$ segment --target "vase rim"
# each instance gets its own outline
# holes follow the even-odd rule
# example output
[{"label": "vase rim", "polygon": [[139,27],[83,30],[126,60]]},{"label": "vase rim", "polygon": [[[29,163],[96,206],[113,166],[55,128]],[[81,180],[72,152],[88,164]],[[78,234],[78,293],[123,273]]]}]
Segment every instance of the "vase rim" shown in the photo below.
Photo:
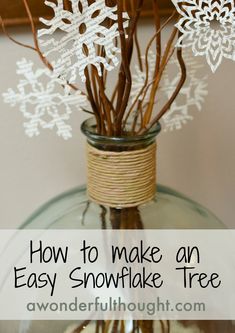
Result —
[{"label": "vase rim", "polygon": [[89,139],[91,139],[98,142],[100,141],[104,141],[109,142],[113,144],[115,143],[119,144],[124,143],[135,143],[145,141],[150,139],[154,139],[160,132],[161,131],[161,127],[160,123],[158,123],[154,126],[147,132],[145,134],[129,136],[108,136],[96,133],[96,121],[94,117],[91,117],[84,121],[81,126],[81,130],[84,135]]}]

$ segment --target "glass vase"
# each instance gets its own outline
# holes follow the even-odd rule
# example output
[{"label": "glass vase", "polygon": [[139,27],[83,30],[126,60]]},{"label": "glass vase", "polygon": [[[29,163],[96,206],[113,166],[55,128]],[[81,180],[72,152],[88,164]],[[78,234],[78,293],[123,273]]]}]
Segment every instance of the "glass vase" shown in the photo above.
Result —
[{"label": "glass vase", "polygon": [[[34,213],[22,226],[23,229],[138,229],[219,229],[224,228],[223,224],[209,211],[204,207],[181,194],[165,186],[157,185],[153,199],[139,206],[127,207],[111,207],[101,203],[97,203],[88,196],[86,186],[73,189],[51,200]],[[224,321],[164,321],[129,321],[125,322],[117,321],[108,322],[102,321],[83,322],[53,321],[23,321],[19,322],[0,322],[0,332],[9,333],[92,333],[212,333],[230,333],[235,332],[232,322]],[[102,136],[97,134],[94,121],[91,119],[82,124],[82,131],[86,136],[89,145],[103,151],[112,151],[116,152],[133,151],[145,148],[154,143],[157,135],[160,131],[160,124],[144,135],[135,137],[127,136],[120,138]]]}]

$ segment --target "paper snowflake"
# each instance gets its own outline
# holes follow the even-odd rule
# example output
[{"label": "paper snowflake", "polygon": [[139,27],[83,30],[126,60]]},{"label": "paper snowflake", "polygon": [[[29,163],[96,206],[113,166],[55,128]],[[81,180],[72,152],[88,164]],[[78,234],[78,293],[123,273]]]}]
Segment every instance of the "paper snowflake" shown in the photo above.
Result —
[{"label": "paper snowflake", "polygon": [[[195,58],[188,52],[184,52],[184,57],[187,67],[187,79],[177,98],[163,118],[164,127],[164,131],[179,129],[190,120],[193,120],[193,116],[190,113],[191,110],[196,109],[200,111],[206,95],[208,94],[207,87],[207,76],[199,76],[200,69],[203,69],[203,65],[199,64]],[[161,97],[168,100],[172,95],[177,85],[180,78],[178,61],[172,57],[168,64],[168,68],[164,73],[161,81],[160,90]],[[140,102],[144,96],[140,92],[145,83],[146,73],[141,71],[137,65],[136,68],[136,73],[133,77],[133,85],[131,94],[133,103],[139,94]],[[156,55],[150,50],[148,57],[149,75],[149,83],[153,80],[156,59]],[[151,86],[145,97],[146,102],[150,96]],[[135,113],[133,113],[132,117],[135,117]]]},{"label": "paper snowflake", "polygon": [[[178,96],[171,106],[171,107],[163,117],[164,131],[171,131],[175,129],[180,129],[189,121],[194,119],[190,112],[195,110],[201,111],[205,98],[208,93],[208,89],[207,76],[200,76],[200,70],[203,70],[203,65],[198,63],[195,58],[191,56],[188,52],[184,52],[184,60],[186,64],[187,68],[187,79]],[[180,78],[179,69],[177,75],[169,75],[171,70],[173,73],[173,69],[179,67],[177,59],[173,58],[169,62],[167,71],[164,74],[160,90],[165,96],[168,100],[171,97]]]},{"label": "paper snowflake", "polygon": [[[63,0],[57,0],[56,4],[51,1],[45,1],[45,4],[54,10],[54,17],[50,20],[40,19],[48,28],[42,29],[38,31],[38,35],[41,47],[45,50],[44,55],[47,56],[54,54],[54,58],[58,55],[58,59],[52,59],[55,63],[54,72],[59,77],[64,77],[69,83],[75,83],[78,73],[82,81],[86,81],[84,70],[88,65],[92,65],[96,67],[99,75],[102,76],[102,66],[109,71],[118,65],[119,61],[117,55],[121,51],[115,45],[115,40],[119,35],[117,19],[117,6],[111,7],[105,5],[105,0],[97,0],[89,5],[88,0],[69,0],[71,4],[71,11],[64,9]],[[128,28],[128,13],[123,13],[124,22],[123,27]],[[57,29],[63,33],[62,37],[57,35],[51,38],[54,34]],[[99,55],[97,50],[103,48],[103,56]]]},{"label": "paper snowflake", "polygon": [[23,59],[17,63],[17,74],[23,76],[17,87],[18,91],[10,89],[5,93],[3,95],[4,101],[12,106],[20,105],[20,110],[26,120],[24,124],[25,132],[29,137],[38,136],[40,133],[40,127],[44,129],[56,129],[58,135],[66,139],[71,138],[71,126],[66,123],[69,119],[72,112],[73,108],[79,109],[87,106],[87,98],[78,91],[72,93],[67,86],[63,88],[62,85],[64,82],[54,76],[50,70],[45,68],[41,69],[33,70],[33,62]]},{"label": "paper snowflake", "polygon": [[182,34],[176,45],[178,47],[192,47],[192,50],[195,56],[206,56],[207,61],[214,73],[224,58],[230,59],[235,61],[235,7],[234,0],[172,0],[177,10],[182,16],[176,26]]}]

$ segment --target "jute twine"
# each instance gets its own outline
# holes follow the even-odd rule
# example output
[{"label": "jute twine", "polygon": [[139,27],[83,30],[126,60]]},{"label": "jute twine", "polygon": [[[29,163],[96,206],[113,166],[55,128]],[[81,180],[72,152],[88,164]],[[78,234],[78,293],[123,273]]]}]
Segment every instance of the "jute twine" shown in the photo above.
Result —
[{"label": "jute twine", "polygon": [[155,195],[156,185],[156,144],[154,143],[143,149],[128,151],[117,152],[100,150],[95,148],[88,143],[87,145],[88,165],[88,194],[91,200],[99,204],[106,206],[120,208],[139,206],[153,199]]}]

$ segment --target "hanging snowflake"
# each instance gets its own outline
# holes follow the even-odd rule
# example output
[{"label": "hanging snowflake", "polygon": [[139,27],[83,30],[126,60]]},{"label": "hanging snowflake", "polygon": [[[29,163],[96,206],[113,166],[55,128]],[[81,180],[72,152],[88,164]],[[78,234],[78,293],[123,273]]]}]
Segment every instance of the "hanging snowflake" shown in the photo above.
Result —
[{"label": "hanging snowflake", "polygon": [[[79,109],[87,106],[87,100],[86,96],[83,96],[79,90],[73,93],[70,90],[66,85],[62,88],[63,81],[54,77],[52,72],[48,69],[41,69],[33,70],[33,63],[24,59],[16,63],[18,64],[17,74],[22,75],[24,78],[19,81],[17,93],[12,88],[3,94],[4,101],[12,106],[20,105],[20,110],[26,120],[24,124],[25,132],[29,137],[38,136],[40,132],[39,128],[48,129],[57,129],[57,134],[65,139],[71,138],[71,126],[65,123],[69,120],[72,111],[72,107]],[[62,92],[58,92],[60,88]]]},{"label": "hanging snowflake", "polygon": [[[200,69],[203,69],[203,65],[199,64],[195,58],[188,52],[184,52],[184,59],[188,68],[187,73],[187,79],[176,100],[172,105],[163,118],[164,127],[164,131],[179,129],[190,120],[193,120],[193,116],[189,112],[194,108],[200,111],[206,95],[208,94],[207,87],[207,76],[202,77],[199,75]],[[178,60],[172,57],[168,64],[168,68],[163,75],[160,88],[161,97],[168,100],[172,95],[180,78]],[[138,95],[140,95],[138,99],[141,101],[145,95],[140,93],[145,83],[146,75],[145,70],[143,73],[137,65],[136,67],[136,73],[133,77],[133,82],[131,95],[133,103],[136,99]],[[149,76],[149,83],[153,79],[155,67],[156,57],[154,53],[150,51],[148,56]],[[146,102],[150,96],[151,86],[146,94],[145,98]],[[131,116],[135,117],[135,111]]]},{"label": "hanging snowflake", "polygon": [[[201,69],[203,69],[203,65],[198,63],[187,51],[184,55],[184,59],[187,66],[187,79],[178,96],[171,106],[171,107],[163,117],[164,131],[171,131],[175,129],[180,129],[189,121],[193,120],[195,118],[189,112],[196,109],[200,112],[205,99],[205,97],[208,93],[207,86],[208,88],[207,76],[201,77],[199,74]],[[164,74],[160,91],[164,94],[167,99],[171,97],[180,78],[179,70],[177,71],[178,75],[172,74],[175,68],[180,69],[177,59],[173,58],[169,62],[167,71]]]},{"label": "hanging snowflake", "polygon": [[192,47],[192,50],[195,56],[206,56],[207,61],[210,66],[212,71],[215,72],[219,65],[221,64],[223,57],[235,61],[235,7],[234,0],[171,0],[182,17],[176,25],[176,26],[182,34],[176,45],[178,47]]},{"label": "hanging snowflake", "polygon": [[[45,50],[44,54],[47,58],[50,54],[58,55],[58,59],[52,59],[55,63],[54,72],[59,77],[64,77],[69,83],[75,83],[78,73],[82,81],[86,81],[84,70],[89,64],[96,67],[99,75],[102,76],[102,66],[109,71],[118,65],[119,61],[116,54],[121,52],[115,45],[115,40],[119,35],[117,19],[117,6],[111,7],[105,5],[105,0],[97,0],[89,5],[88,0],[69,0],[71,4],[71,11],[64,9],[63,0],[57,0],[57,4],[50,1],[45,1],[45,4],[53,9],[55,14],[51,20],[41,19],[41,22],[49,27],[38,31],[38,35],[40,44]],[[124,24],[125,29],[128,25],[128,14],[123,12]],[[63,33],[62,37],[57,35],[55,38],[50,38],[57,29]],[[103,49],[103,55],[98,55],[98,49]]]}]

